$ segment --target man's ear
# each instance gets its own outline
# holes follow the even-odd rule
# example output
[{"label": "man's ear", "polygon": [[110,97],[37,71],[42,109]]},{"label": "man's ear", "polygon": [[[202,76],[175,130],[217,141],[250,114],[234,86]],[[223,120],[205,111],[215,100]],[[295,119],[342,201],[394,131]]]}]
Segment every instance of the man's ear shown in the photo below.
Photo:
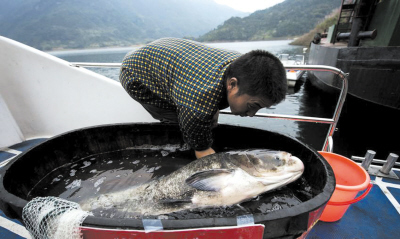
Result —
[{"label": "man's ear", "polygon": [[238,83],[237,78],[233,77],[227,80],[227,89],[230,90],[231,90],[238,86]]}]

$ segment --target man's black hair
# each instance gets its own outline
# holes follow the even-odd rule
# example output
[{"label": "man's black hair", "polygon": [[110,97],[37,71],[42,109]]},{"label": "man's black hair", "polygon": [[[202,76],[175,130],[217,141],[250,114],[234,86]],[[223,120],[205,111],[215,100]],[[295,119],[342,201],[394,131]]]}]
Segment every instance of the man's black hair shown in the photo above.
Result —
[{"label": "man's black hair", "polygon": [[247,94],[251,96],[263,97],[269,99],[274,105],[280,102],[285,98],[287,90],[287,86],[286,71],[278,58],[272,54],[264,50],[253,50],[241,56],[231,63],[225,73],[225,81],[230,78],[234,77],[238,80],[239,94]]}]

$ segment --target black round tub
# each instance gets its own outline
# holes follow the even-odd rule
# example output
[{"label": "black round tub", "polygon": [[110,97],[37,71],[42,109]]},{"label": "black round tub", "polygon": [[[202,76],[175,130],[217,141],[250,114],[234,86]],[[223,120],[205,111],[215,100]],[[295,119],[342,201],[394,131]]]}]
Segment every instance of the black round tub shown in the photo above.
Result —
[{"label": "black round tub", "polygon": [[[95,155],[149,145],[157,146],[166,145],[184,145],[179,128],[174,125],[168,125],[156,123],[139,123],[137,124],[123,124],[99,126],[75,130],[52,138],[21,154],[0,170],[0,206],[6,215],[12,218],[16,218],[22,221],[22,209],[32,198],[40,196],[60,196],[45,188],[38,188],[45,177],[51,172],[66,165],[70,165],[83,159],[88,159]],[[229,125],[220,125],[214,130],[215,138],[213,148],[218,152],[234,149],[262,148],[287,151],[301,159],[306,167],[301,179],[287,186],[300,194],[295,196],[302,199],[300,203],[291,207],[265,212],[251,213],[255,224],[265,224],[263,238],[298,238],[309,229],[318,219],[335,188],[335,179],[332,169],[322,156],[313,149],[295,139],[279,134],[263,130]],[[220,215],[216,217],[201,217],[185,219],[175,218],[160,219],[164,230],[170,230],[200,228],[233,227],[238,225],[237,215]],[[82,226],[107,229],[136,230],[143,230],[143,220],[103,217],[94,215],[86,218]],[[191,159],[195,158],[193,150],[181,150],[183,156]],[[301,188],[308,187],[306,191]],[[51,185],[58,183],[53,181]]]}]

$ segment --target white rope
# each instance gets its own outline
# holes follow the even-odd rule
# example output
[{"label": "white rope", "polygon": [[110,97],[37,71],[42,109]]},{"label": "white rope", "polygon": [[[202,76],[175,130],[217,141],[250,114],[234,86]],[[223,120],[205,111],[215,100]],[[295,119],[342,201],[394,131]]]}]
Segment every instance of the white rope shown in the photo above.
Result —
[{"label": "white rope", "polygon": [[53,197],[38,197],[29,202],[23,209],[22,217],[26,227],[33,239],[81,239],[80,227],[85,218],[89,215],[89,212],[84,211],[80,208],[79,204],[59,198]]}]

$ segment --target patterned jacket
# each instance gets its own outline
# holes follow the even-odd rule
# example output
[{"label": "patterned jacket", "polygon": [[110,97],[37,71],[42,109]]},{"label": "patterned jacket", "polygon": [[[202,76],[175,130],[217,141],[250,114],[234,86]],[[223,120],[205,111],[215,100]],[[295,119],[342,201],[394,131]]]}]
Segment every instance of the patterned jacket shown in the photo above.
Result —
[{"label": "patterned jacket", "polygon": [[241,55],[241,53],[214,48],[193,41],[173,38],[164,38],[155,41],[127,55],[123,61],[120,79],[122,85],[132,98],[141,103],[150,104],[162,108],[176,110],[180,127],[186,142],[194,149],[200,151],[209,148],[212,143],[211,125],[213,117],[217,110],[227,108],[225,88],[223,84],[223,76],[226,69],[231,62]]}]

